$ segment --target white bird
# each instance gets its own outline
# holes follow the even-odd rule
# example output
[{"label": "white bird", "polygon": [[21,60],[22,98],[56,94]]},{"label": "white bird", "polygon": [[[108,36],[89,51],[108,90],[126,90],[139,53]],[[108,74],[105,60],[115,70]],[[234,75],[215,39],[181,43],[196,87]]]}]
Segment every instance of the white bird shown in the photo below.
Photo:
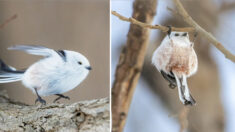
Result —
[{"label": "white bird", "polygon": [[35,103],[39,101],[39,102],[46,105],[46,101],[41,98],[41,96],[57,95],[59,97],[54,100],[54,102],[62,98],[69,99],[69,97],[62,94],[73,89],[77,86],[86,78],[88,74],[91,69],[91,67],[87,58],[81,54],[77,52],[66,50],[55,50],[40,46],[34,46],[18,45],[7,49],[12,50],[20,50],[25,52],[29,54],[44,56],[44,58],[31,65],[28,69],[24,70],[17,70],[14,68],[5,64],[1,59],[0,62],[0,83],[7,83],[19,81],[22,81],[23,85],[28,88],[32,90],[37,96]]},{"label": "white bird", "polygon": [[189,105],[187,104],[193,105],[196,103],[192,96],[191,97],[190,91],[187,84],[187,78],[196,73],[198,66],[198,62],[196,54],[193,47],[194,46],[193,42],[190,42],[188,33],[186,32],[168,32],[168,34],[161,43],[161,44],[155,51],[152,58],[152,62],[155,66],[157,69],[170,84],[169,85],[171,88],[178,87],[178,92],[180,101],[185,105]]}]

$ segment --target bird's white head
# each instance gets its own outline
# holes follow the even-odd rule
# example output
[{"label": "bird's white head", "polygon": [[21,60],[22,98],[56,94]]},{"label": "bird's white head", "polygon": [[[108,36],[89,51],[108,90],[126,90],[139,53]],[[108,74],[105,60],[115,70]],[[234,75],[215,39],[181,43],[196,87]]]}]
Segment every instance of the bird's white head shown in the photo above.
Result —
[{"label": "bird's white head", "polygon": [[189,39],[189,36],[187,32],[171,32],[170,37],[170,38],[175,39]]},{"label": "bird's white head", "polygon": [[166,36],[164,39],[163,43],[167,42],[165,43],[167,43],[171,40],[176,44],[184,46],[190,46],[191,44],[189,37],[189,34],[186,32],[171,32],[171,34]]},{"label": "bird's white head", "polygon": [[73,67],[74,70],[79,72],[80,73],[90,73],[88,72],[92,69],[88,60],[85,56],[77,52],[65,50],[67,64],[68,64]]}]

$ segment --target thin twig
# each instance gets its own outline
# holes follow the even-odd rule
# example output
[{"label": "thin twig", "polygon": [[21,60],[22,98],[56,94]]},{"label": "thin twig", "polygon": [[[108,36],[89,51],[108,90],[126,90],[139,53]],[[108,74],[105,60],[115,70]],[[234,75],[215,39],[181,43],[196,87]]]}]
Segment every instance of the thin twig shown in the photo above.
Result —
[{"label": "thin twig", "polygon": [[[197,32],[207,39],[210,42],[219,50],[224,54],[226,58],[234,62],[235,62],[235,56],[229,51],[217,40],[216,39],[212,34],[208,32],[200,26],[193,20],[191,16],[188,15],[188,14],[182,5],[179,0],[174,0],[176,6],[178,11],[176,12],[178,13],[183,17],[184,21],[193,27],[189,27],[181,28],[172,27],[172,31],[190,32]],[[135,19],[130,17],[130,18],[125,17],[121,15],[114,11],[112,11],[112,14],[116,16],[121,20],[129,22],[133,24],[139,25],[139,26],[152,29],[158,29],[164,32],[166,32],[168,31],[168,27],[167,26],[157,25],[152,25],[141,22]]]},{"label": "thin twig", "polygon": [[4,27],[6,25],[13,20],[17,18],[17,14],[14,15],[7,19],[1,24],[0,25],[0,29]]},{"label": "thin twig", "polygon": [[188,118],[187,120],[188,116],[188,115],[190,108],[186,106],[184,106],[180,112],[179,115],[180,128],[180,132],[183,132],[187,130],[188,126]]},{"label": "thin twig", "polygon": [[235,2],[232,3],[228,2],[230,3],[224,2],[221,4],[219,11],[218,9],[218,13],[221,13],[227,11],[234,10],[235,8]]},{"label": "thin twig", "polygon": [[182,16],[185,22],[194,28],[195,28],[196,32],[197,32],[202,36],[204,37],[219,50],[224,54],[226,58],[230,59],[231,61],[235,62],[235,56],[230,52],[217,40],[216,39],[212,34],[208,32],[195,22],[189,14],[188,14],[179,0],[174,0],[174,2],[179,14]]},{"label": "thin twig", "polygon": [[[121,15],[115,11],[112,11],[112,14],[116,16],[121,20],[129,22],[133,24],[139,25],[139,26],[152,29],[158,29],[164,32],[167,32],[169,28],[167,26],[157,25],[152,25],[141,22],[131,17],[129,18],[125,17]],[[188,32],[194,32],[194,28],[189,27],[179,28],[175,27],[171,27],[172,29],[172,31]]]}]

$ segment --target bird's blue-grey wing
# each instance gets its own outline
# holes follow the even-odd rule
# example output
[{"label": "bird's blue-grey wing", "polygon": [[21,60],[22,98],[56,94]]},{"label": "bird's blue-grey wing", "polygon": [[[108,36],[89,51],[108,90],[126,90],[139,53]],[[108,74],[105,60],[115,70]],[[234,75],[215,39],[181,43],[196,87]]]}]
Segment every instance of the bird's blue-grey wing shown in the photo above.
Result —
[{"label": "bird's blue-grey wing", "polygon": [[23,51],[29,54],[38,55],[47,57],[57,54],[57,52],[55,50],[47,48],[48,47],[29,45],[17,45],[15,46],[10,47],[7,49],[12,50],[18,50]]}]

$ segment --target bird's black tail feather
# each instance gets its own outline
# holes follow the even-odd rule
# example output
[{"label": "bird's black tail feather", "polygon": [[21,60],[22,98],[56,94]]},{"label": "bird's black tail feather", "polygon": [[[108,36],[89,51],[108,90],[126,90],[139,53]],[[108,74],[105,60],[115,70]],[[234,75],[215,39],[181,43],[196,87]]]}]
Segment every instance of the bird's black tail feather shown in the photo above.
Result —
[{"label": "bird's black tail feather", "polygon": [[6,83],[20,81],[23,75],[23,73],[26,71],[19,71],[12,67],[7,65],[8,64],[5,64],[0,58],[0,83]]}]

